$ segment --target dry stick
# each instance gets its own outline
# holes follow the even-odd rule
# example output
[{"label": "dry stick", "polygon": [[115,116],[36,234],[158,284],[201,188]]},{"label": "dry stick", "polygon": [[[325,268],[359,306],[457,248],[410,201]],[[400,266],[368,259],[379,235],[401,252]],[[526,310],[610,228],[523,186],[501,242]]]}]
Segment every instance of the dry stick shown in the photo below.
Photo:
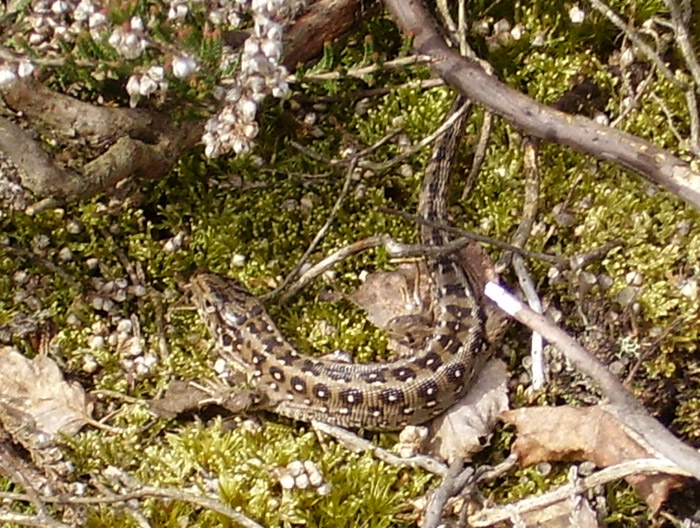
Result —
[{"label": "dry stick", "polygon": [[[556,258],[550,255],[540,254],[527,251],[490,238],[460,230],[456,230],[462,233],[466,233],[470,236],[463,236],[440,246],[431,246],[419,244],[406,244],[397,242],[387,235],[378,235],[365,238],[340,248],[312,266],[297,279],[280,298],[282,304],[287,302],[302,289],[324,272],[340,262],[358,253],[382,246],[393,259],[431,256],[438,257],[458,251],[474,240],[479,240],[532,258],[549,261]],[[421,219],[401,212],[382,208],[378,208],[384,212],[406,217],[419,223]],[[439,224],[425,221],[425,223],[433,224],[443,229],[443,224]],[[564,265],[568,262],[562,258],[559,263]]]},{"label": "dry stick", "polygon": [[[245,528],[264,528],[251,519],[227,506],[218,500],[204,496],[186,492],[178,489],[149,486],[143,486],[136,490],[124,493],[107,496],[88,497],[67,496],[63,495],[41,496],[43,502],[57,504],[80,504],[85,505],[122,503],[137,499],[154,498],[159,498],[167,500],[175,500],[199,506],[216,512],[229,518]],[[26,502],[30,499],[25,494],[0,492],[0,499]]]},{"label": "dry stick", "polygon": [[297,275],[315,249],[318,244],[328,231],[349,191],[353,174],[359,158],[357,156],[353,156],[348,167],[344,184],[342,189],[334,205],[325,222],[291,272],[287,275],[279,286],[270,292],[261,297],[263,299],[269,299],[279,294]]},{"label": "dry stick", "polygon": [[468,467],[463,470],[463,460],[459,457],[450,465],[448,473],[441,484],[435,491],[429,501],[422,527],[425,528],[437,528],[441,521],[444,507],[449,499],[464,488],[469,483],[475,484],[474,471],[473,467]]},{"label": "dry stick", "polygon": [[437,228],[464,238],[484,243],[505,250],[530,258],[546,262],[557,266],[562,265],[567,266],[567,259],[552,255],[526,250],[496,239],[438,222],[430,221],[405,212],[381,206],[376,208],[380,212],[400,217],[419,224]]},{"label": "dry stick", "polygon": [[631,475],[642,474],[656,474],[661,473],[677,475],[687,475],[675,466],[665,461],[657,459],[636,459],[605,468],[589,476],[577,480],[573,483],[565,485],[545,494],[524,499],[516,503],[482,510],[469,517],[469,526],[478,527],[484,527],[509,520],[514,512],[521,515],[528,512],[540,510],[559,501],[565,500],[574,493],[579,494],[587,490]]},{"label": "dry stick", "polygon": [[677,89],[685,91],[691,87],[688,84],[678,79],[657,53],[640,38],[637,33],[630,28],[628,24],[607,5],[601,0],[588,0],[592,7],[598,11],[617,27],[635,46],[647,59],[653,63],[669,82],[671,82]]},{"label": "dry stick", "polygon": [[437,59],[430,66],[432,71],[461,93],[499,115],[526,133],[543,139],[561,144],[604,160],[618,163],[659,185],[696,208],[700,210],[700,173],[693,171],[688,164],[665,150],[632,135],[602,125],[584,117],[566,114],[539,103],[509,87],[486,73],[476,61],[461,56],[445,44],[429,12],[419,0],[384,0],[386,5],[403,34],[414,36],[414,47],[418,53],[430,55]]},{"label": "dry stick", "polygon": [[593,356],[574,339],[544,316],[536,313],[496,283],[488,282],[485,288],[485,295],[498,304],[501,309],[529,328],[540,333],[569,359],[579,370],[593,379],[610,403],[608,410],[613,416],[626,425],[659,453],[698,479],[700,479],[700,454],[667,431],[657,420],[648,414],[646,410],[623,386],[604,364]]},{"label": "dry stick", "polygon": [[380,71],[403,68],[407,66],[426,64],[432,60],[432,57],[417,55],[410,55],[408,56],[399,58],[379,64],[375,64],[359,68],[351,69],[341,72],[332,72],[312,74],[308,73],[299,78],[297,74],[293,74],[287,77],[286,82],[293,83],[334,80],[350,77],[361,78],[367,75]]},{"label": "dry stick", "polygon": [[[616,128],[627,116],[633,110],[639,106],[639,102],[654,78],[655,70],[653,64],[650,68],[648,73],[644,80],[639,84],[632,98],[627,105],[614,120],[609,123],[611,127]],[[632,87],[628,80],[624,69],[622,71],[622,77],[623,83],[632,94]]]},{"label": "dry stick", "polygon": [[673,29],[675,34],[675,41],[695,82],[696,87],[700,87],[700,65],[693,48],[687,26],[687,22],[683,20],[683,14],[677,0],[665,0],[665,3],[670,11]]},{"label": "dry stick", "polygon": [[3,249],[12,255],[19,258],[28,260],[39,266],[42,266],[49,271],[58,275],[66,282],[71,289],[77,290],[81,290],[81,285],[66,271],[46,258],[39,256],[28,250],[20,247],[13,247],[8,245],[0,244],[0,249]]},{"label": "dry stick", "polygon": [[385,235],[379,235],[366,238],[348,245],[334,252],[312,266],[298,278],[296,282],[290,286],[285,294],[280,297],[280,303],[283,304],[287,302],[314,279],[338,263],[357,253],[378,247],[384,246],[391,239]]},{"label": "dry stick", "polygon": [[[537,160],[538,150],[538,141],[528,136],[523,140],[523,154],[525,169],[525,185],[524,202],[520,222],[511,240],[512,245],[525,248],[537,216],[539,197],[539,190],[540,174]],[[505,253],[498,264],[505,265],[510,259],[521,288],[531,308],[538,313],[543,313],[543,307],[533,281],[526,267],[522,256]],[[543,339],[539,333],[534,332],[531,339],[531,349],[530,353],[532,361],[531,371],[532,377],[532,386],[534,390],[539,390],[546,384],[545,363],[543,351]]]},{"label": "dry stick", "polygon": [[639,51],[650,61],[654,64],[667,80],[673,84],[676,88],[683,91],[688,109],[691,127],[691,141],[689,147],[696,155],[700,155],[700,122],[695,91],[700,87],[700,68],[690,42],[686,25],[683,20],[681,12],[675,0],[664,0],[671,13],[672,21],[670,25],[675,35],[675,41],[695,82],[695,87],[680,80],[665,64],[659,55],[640,38],[610,7],[600,0],[589,0],[591,5],[607,18],[631,40]]},{"label": "dry stick", "polygon": [[479,135],[479,140],[477,144],[472,165],[462,191],[461,200],[466,200],[473,186],[477,176],[485,159],[493,122],[493,114],[484,107],[483,121]]},{"label": "dry stick", "polygon": [[353,452],[371,452],[376,458],[392,465],[399,466],[419,467],[437,476],[444,477],[448,474],[448,467],[441,462],[426,455],[416,455],[404,458],[391,453],[367,440],[360,437],[348,430],[338,426],[315,420],[311,422],[314,429],[331,436],[344,445]]},{"label": "dry stick", "polygon": [[308,269],[297,280],[279,300],[283,304],[287,302],[302,289],[321,274],[338,263],[343,261],[351,256],[361,252],[380,247],[384,247],[392,258],[403,258],[431,256],[436,257],[456,252],[472,241],[468,238],[464,237],[450,242],[441,246],[430,246],[418,244],[405,244],[397,242],[387,235],[375,235],[355,242],[338,249]]},{"label": "dry stick", "polygon": [[0,509],[0,524],[15,524],[23,526],[27,526],[41,528],[71,528],[71,526],[60,522],[50,517],[43,515],[29,515],[3,509]]},{"label": "dry stick", "polygon": [[[462,470],[463,462],[460,458],[456,459],[450,467],[442,483],[434,493],[428,506],[423,523],[423,528],[433,528],[438,525],[445,505],[450,498],[458,494],[465,495],[465,487],[468,483],[473,487],[480,483],[493,480],[508,472],[517,465],[517,456],[512,454],[495,467],[480,466],[475,472],[471,466]],[[464,526],[466,518],[462,520],[457,526]],[[461,514],[466,517],[467,509],[463,508]]]},{"label": "dry stick", "polygon": [[456,112],[441,124],[435,131],[418,142],[400,154],[385,162],[380,163],[376,163],[365,161],[360,162],[360,167],[380,172],[387,170],[392,167],[397,165],[415,154],[427,146],[431,144],[453,127],[455,122],[465,113],[466,113],[471,105],[468,101]]}]

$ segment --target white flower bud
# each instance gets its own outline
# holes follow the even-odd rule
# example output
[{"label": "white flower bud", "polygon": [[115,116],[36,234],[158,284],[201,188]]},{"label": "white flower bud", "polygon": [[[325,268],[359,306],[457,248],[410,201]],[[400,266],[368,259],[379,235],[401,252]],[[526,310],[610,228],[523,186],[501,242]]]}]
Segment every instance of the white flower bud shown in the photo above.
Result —
[{"label": "white flower bud", "polygon": [[197,68],[197,64],[195,59],[189,56],[178,56],[173,59],[172,67],[173,69],[173,73],[178,79],[183,79],[191,75]]},{"label": "white flower bud", "polygon": [[17,76],[13,70],[7,65],[0,66],[0,85],[9,85],[17,81]]},{"label": "white flower bud", "polygon": [[134,31],[143,32],[144,30],[144,24],[142,19],[138,16],[133,16],[130,21],[130,25],[132,30]]},{"label": "white flower bud", "polygon": [[35,68],[33,64],[28,60],[23,60],[19,62],[18,69],[17,74],[18,72],[19,77],[24,78],[29,77],[33,73]]}]

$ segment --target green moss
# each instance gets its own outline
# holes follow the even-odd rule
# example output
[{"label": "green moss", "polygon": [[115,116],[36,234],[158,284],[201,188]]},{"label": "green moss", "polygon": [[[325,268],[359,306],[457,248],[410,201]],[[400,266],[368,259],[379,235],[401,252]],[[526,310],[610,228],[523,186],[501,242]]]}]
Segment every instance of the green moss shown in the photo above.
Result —
[{"label": "green moss", "polygon": [[[344,183],[345,172],[309,158],[290,145],[292,138],[328,158],[338,158],[346,146],[369,147],[402,122],[405,133],[415,142],[437,127],[454,97],[446,87],[426,91],[402,88],[368,101],[366,112],[354,112],[354,100],[319,112],[313,133],[289,103],[268,102],[262,110],[259,143],[253,155],[208,162],[197,148],[184,155],[168,178],[139,185],[140,195],[122,206],[102,197],[32,217],[17,213],[0,218],[0,227],[11,245],[31,251],[40,236],[48,237],[49,245],[37,251],[39,261],[14,256],[0,247],[0,325],[10,323],[21,313],[35,313],[19,296],[25,289],[41,301],[40,321],[53,320],[59,328],[52,355],[66,372],[90,389],[110,390],[145,399],[154,397],[173,378],[212,377],[210,342],[198,317],[190,308],[182,286],[197,268],[238,276],[254,293],[265,293],[290,271],[325,221]],[[303,425],[265,414],[262,428],[242,426],[228,431],[219,420],[205,424],[155,419],[144,408],[108,398],[99,401],[101,414],[120,409],[110,423],[123,429],[118,435],[90,429],[73,438],[69,455],[80,478],[114,465],[148,484],[205,489],[267,526],[398,526],[416,523],[408,502],[424,493],[435,482],[421,471],[394,468],[365,455],[355,455],[333,442],[320,443]],[[591,294],[596,302],[612,304],[632,270],[643,276],[634,330],[612,339],[619,357],[647,351],[649,328],[669,326],[681,313],[690,315],[644,362],[638,378],[676,383],[680,393],[675,427],[690,439],[697,439],[699,369],[696,363],[698,299],[681,294],[681,281],[700,270],[700,237],[697,214],[666,193],[652,190],[636,176],[555,145],[540,145],[541,190],[540,213],[530,248],[569,257],[619,238],[625,243],[592,268],[613,278],[611,291]],[[609,95],[608,110],[618,109],[617,82],[605,65],[618,33],[596,14],[577,29],[566,18],[569,1],[519,5],[475,2],[473,17],[504,16],[525,27],[526,39],[488,54],[500,77],[543,103],[553,103],[581,76],[591,76]],[[379,204],[413,212],[429,148],[406,161],[414,173],[408,177],[396,167],[380,173],[363,172],[311,261],[360,238],[384,232],[401,241],[416,241],[415,225],[377,212]],[[283,333],[305,353],[322,354],[345,348],[361,362],[386,357],[386,339],[349,302],[321,303],[317,294],[328,285],[319,280],[285,306],[268,307]],[[507,241],[520,220],[524,183],[520,133],[498,119],[494,123],[487,157],[472,194],[453,208],[451,222]],[[345,69],[397,56],[406,45],[386,17],[376,17],[341,46],[329,48],[316,69]],[[105,324],[109,333],[132,315],[138,320],[144,349],[159,360],[146,374],[135,374],[127,365],[132,358],[117,346],[90,347],[94,324]],[[366,77],[300,85],[310,98],[347,93],[372,86],[392,86],[429,75],[424,67],[378,73]],[[144,297],[131,296],[109,314],[91,307],[92,278],[111,280],[128,277],[124,258],[150,289]],[[621,127],[671,150],[679,147],[656,101],[646,95]],[[544,477],[531,468],[515,472],[486,489],[499,502],[542,492],[566,480],[565,466]],[[221,516],[185,504],[152,500],[144,506],[153,526],[221,526]],[[273,472],[294,460],[314,460],[332,489],[326,497],[309,490],[283,490]],[[628,486],[609,485],[610,523],[632,527],[648,516]],[[390,268],[385,252],[362,254],[338,265],[333,287],[349,293],[359,282],[358,271]],[[572,283],[549,285],[544,264],[529,262],[538,283],[568,315],[581,300]],[[670,84],[655,78],[652,89],[663,100],[682,134],[687,120],[683,97]],[[197,83],[177,86],[175,94],[199,109],[215,77],[205,71]],[[89,526],[129,526],[136,523],[116,509],[106,506],[92,510]],[[78,83],[94,91],[104,87],[72,64],[53,79],[57,87]],[[194,32],[187,42],[212,63],[221,51],[217,36]],[[462,154],[467,172],[484,114],[478,108],[470,119]],[[484,462],[497,463],[508,450],[515,433],[507,428],[498,430]],[[619,1],[612,5],[639,24],[660,8],[660,2],[637,3],[634,13]],[[77,43],[76,57],[111,60],[107,51],[90,40]],[[48,272],[41,260],[59,265],[82,289],[75,292],[60,275]],[[554,208],[566,201],[575,225],[559,226]],[[384,161],[402,151],[394,142],[375,151],[373,161]],[[516,407],[532,402],[519,387],[511,397]],[[165,252],[166,241],[183,233],[183,247]],[[516,370],[526,346],[514,344],[511,364]],[[584,326],[574,313],[563,322],[575,332]],[[540,32],[546,36],[543,47],[533,49],[529,39]],[[18,270],[30,273],[28,286],[12,280]],[[376,442],[390,448],[396,435],[377,435]],[[35,353],[28,338],[14,339],[28,353]],[[536,403],[547,403],[562,395],[538,394]],[[245,255],[244,266],[232,267],[232,256]],[[58,259],[64,247],[74,255],[70,262]],[[76,234],[66,229],[70,220],[83,226]],[[161,331],[168,344],[168,355],[160,347]],[[97,364],[93,371],[85,368],[88,357]],[[687,233],[677,228],[682,221],[691,226]]]}]

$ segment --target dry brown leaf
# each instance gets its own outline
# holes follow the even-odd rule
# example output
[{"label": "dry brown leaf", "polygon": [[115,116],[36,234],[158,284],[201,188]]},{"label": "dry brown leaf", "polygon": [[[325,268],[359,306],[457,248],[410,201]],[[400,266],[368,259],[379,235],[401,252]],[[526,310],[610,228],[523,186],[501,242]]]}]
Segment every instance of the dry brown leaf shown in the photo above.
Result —
[{"label": "dry brown leaf", "polygon": [[84,390],[76,383],[67,383],[55,362],[51,359],[41,355],[30,360],[12,347],[2,347],[0,351],[0,363],[4,366],[0,372],[0,421],[7,429],[21,428],[28,432],[32,428],[35,434],[41,433],[45,436],[43,442],[54,439],[58,433],[74,434],[83,426],[91,411]]},{"label": "dry brown leaf", "polygon": [[350,295],[350,299],[367,312],[368,319],[378,328],[385,329],[390,320],[399,317],[417,315],[430,312],[430,285],[423,263],[402,263],[393,271],[371,273],[363,283]]},{"label": "dry brown leaf", "polygon": [[[644,458],[652,458],[656,456],[638,443],[629,433],[622,423],[598,406],[585,408],[562,407],[533,407],[503,412],[502,417],[504,421],[515,425],[518,430],[518,437],[512,448],[522,466],[533,465],[543,461],[575,461],[590,460],[600,467],[607,467],[626,461]],[[655,513],[667,498],[670,491],[681,486],[682,482],[681,477],[665,475],[634,475],[626,478]]]},{"label": "dry brown leaf", "polygon": [[467,458],[485,447],[485,441],[491,433],[501,413],[508,408],[507,382],[508,378],[506,365],[501,360],[491,360],[483,367],[469,392],[445,413],[438,417],[429,424],[429,454],[440,457],[451,463],[456,457]]}]

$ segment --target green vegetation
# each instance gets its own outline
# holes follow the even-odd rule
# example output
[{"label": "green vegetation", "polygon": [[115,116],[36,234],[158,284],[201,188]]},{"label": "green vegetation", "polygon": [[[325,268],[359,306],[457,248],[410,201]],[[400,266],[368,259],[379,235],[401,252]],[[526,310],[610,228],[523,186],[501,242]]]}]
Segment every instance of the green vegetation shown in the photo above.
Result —
[{"label": "green vegetation", "polygon": [[[327,158],[338,158],[347,146],[371,146],[399,123],[413,142],[437,127],[453,98],[448,88],[421,90],[403,86],[381,97],[313,107],[271,100],[262,110],[257,148],[250,155],[209,161],[198,148],[184,155],[167,179],[137,184],[123,199],[105,196],[30,217],[19,211],[0,215],[4,244],[33,251],[39,259],[21,258],[0,246],[0,326],[12,323],[21,313],[30,314],[41,324],[52,320],[59,329],[51,353],[65,372],[88,390],[114,391],[134,398],[153,399],[173,378],[214,377],[209,339],[185,292],[186,279],[200,267],[237,277],[256,293],[265,293],[291,270],[329,214],[346,176],[292,147],[291,139]],[[564,324],[578,335],[596,326],[608,332],[603,352],[615,346],[632,357],[651,346],[651,331],[666,328],[681,315],[684,321],[650,352],[634,381],[640,392],[663,381],[678,388],[675,427],[691,441],[698,441],[700,365],[696,357],[698,296],[682,286],[700,269],[700,233],[695,211],[624,170],[553,145],[542,145],[538,162],[542,172],[540,214],[529,248],[568,257],[619,239],[624,245],[593,265],[592,272],[610,275],[612,287],[581,293],[573,275],[558,283],[547,281],[548,266],[529,261],[544,297],[564,312]],[[79,479],[114,465],[150,485],[218,490],[225,502],[266,526],[351,527],[411,526],[417,521],[409,502],[424,494],[435,482],[422,471],[396,468],[318,438],[303,425],[266,414],[260,427],[241,420],[228,428],[219,418],[206,422],[156,419],[139,403],[126,403],[108,394],[99,401],[100,413],[119,411],[109,423],[122,431],[115,435],[89,427],[70,441],[69,457]],[[595,15],[582,27],[572,27],[565,15],[567,2],[514,4],[508,20],[524,25],[524,39],[489,53],[482,39],[476,43],[506,82],[545,103],[552,103],[583,75],[591,76],[607,94],[607,110],[618,113],[618,81],[605,65],[618,33]],[[330,286],[348,293],[359,284],[359,271],[390,268],[386,254],[380,252],[361,255],[338,266],[333,282],[319,280],[285,307],[272,305],[269,310],[285,335],[306,353],[323,354],[339,349],[351,350],[360,362],[386,356],[386,341],[349,302],[318,302],[319,291]],[[345,244],[384,232],[405,243],[417,239],[415,226],[375,210],[381,205],[413,212],[429,148],[385,173],[361,172],[332,227],[312,257],[313,262]],[[486,160],[471,196],[451,209],[453,223],[507,241],[518,224],[523,201],[523,164],[518,131],[496,119]],[[328,50],[314,71],[348,69],[395,57],[407,47],[389,20],[375,16],[350,40]],[[429,75],[423,67],[377,73],[362,80],[344,79],[296,86],[310,99],[378,86],[397,86]],[[176,502],[146,501],[152,526],[215,527],[225,522],[220,515]],[[642,96],[639,108],[624,121],[622,128],[674,151],[679,147],[654,99]],[[533,467],[515,472],[488,490],[498,500],[515,500],[566,481],[563,467],[542,478]],[[313,460],[332,487],[323,497],[313,490],[282,489],[273,471],[295,460]],[[629,487],[619,484],[608,487],[611,526],[636,526],[647,522],[647,513]],[[99,284],[128,278],[134,272],[143,278],[147,293],[131,293],[110,310],[94,308]],[[88,100],[104,87],[73,63],[54,76],[54,87],[82,83]],[[134,519],[109,505],[94,509],[88,526],[136,526]],[[677,119],[686,123],[683,94],[655,79],[653,89]],[[640,273],[639,310],[616,306],[617,296],[628,284],[630,272]],[[137,320],[141,354],[131,354],[128,339],[110,341],[122,320]],[[214,63],[221,49],[215,35],[190,34],[187,42]],[[507,451],[514,432],[500,429],[482,463],[498,463]],[[472,158],[484,113],[478,108],[471,117],[462,157]],[[612,7],[640,22],[660,8],[661,2],[647,2],[633,13],[627,3],[615,2]],[[182,82],[175,94],[201,104],[195,88],[210,88],[216,79],[204,75],[196,86]],[[114,60],[88,40],[75,48],[76,59]],[[390,159],[402,150],[394,141],[374,152],[376,162]],[[37,352],[25,334],[11,340],[30,356]],[[55,263],[80,286],[79,292],[44,263]],[[574,223],[563,226],[554,211],[563,203]],[[517,360],[527,353],[524,342],[511,341]],[[146,355],[157,360],[140,371],[136,358]],[[546,37],[538,49],[529,44],[538,33]],[[396,437],[382,434],[376,441],[390,445]],[[527,401],[520,386],[514,399],[520,405]],[[104,337],[104,346],[92,345],[95,334]],[[165,247],[180,235],[181,247]],[[231,264],[237,254],[244,257],[243,263]],[[313,111],[315,124],[303,121]]]}]

